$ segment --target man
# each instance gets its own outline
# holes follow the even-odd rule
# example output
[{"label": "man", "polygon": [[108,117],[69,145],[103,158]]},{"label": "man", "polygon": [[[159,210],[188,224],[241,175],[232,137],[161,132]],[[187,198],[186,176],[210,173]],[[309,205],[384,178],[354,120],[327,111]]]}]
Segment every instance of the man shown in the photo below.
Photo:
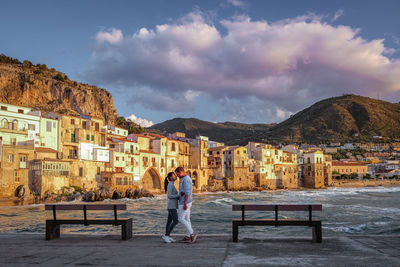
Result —
[{"label": "man", "polygon": [[178,218],[179,222],[183,224],[186,229],[186,233],[184,241],[189,241],[193,244],[196,240],[197,236],[194,232],[191,225],[190,216],[190,212],[192,204],[192,181],[190,177],[186,173],[182,167],[178,167],[175,171],[176,175],[181,179],[180,184],[180,194],[178,214]]}]

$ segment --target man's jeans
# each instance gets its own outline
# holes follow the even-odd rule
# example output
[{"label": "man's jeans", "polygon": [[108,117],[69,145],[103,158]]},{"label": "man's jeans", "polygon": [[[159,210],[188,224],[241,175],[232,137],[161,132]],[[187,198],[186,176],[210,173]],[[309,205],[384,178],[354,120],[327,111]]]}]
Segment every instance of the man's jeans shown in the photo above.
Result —
[{"label": "man's jeans", "polygon": [[191,225],[190,216],[190,211],[192,203],[188,203],[190,204],[187,204],[187,208],[185,211],[183,208],[184,205],[179,205],[178,218],[180,223],[182,223],[186,229],[186,236],[188,237],[193,234],[194,231],[193,230]]}]

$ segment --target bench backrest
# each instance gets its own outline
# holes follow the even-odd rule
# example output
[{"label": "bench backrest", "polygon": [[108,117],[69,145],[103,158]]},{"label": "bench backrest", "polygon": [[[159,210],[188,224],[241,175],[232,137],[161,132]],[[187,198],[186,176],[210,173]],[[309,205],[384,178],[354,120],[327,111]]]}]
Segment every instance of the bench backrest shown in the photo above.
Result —
[{"label": "bench backrest", "polygon": [[87,223],[87,211],[90,210],[113,210],[114,212],[114,220],[117,221],[117,210],[125,210],[127,209],[126,204],[46,204],[45,206],[45,210],[52,210],[53,212],[53,220],[57,220],[56,211],[59,210],[79,210],[83,211],[85,226]]},{"label": "bench backrest", "polygon": [[232,211],[244,211],[242,210],[251,211],[275,211],[276,207],[279,211],[309,211],[309,210],[311,206],[311,210],[316,211],[321,211],[322,209],[322,204],[233,204],[232,207]]},{"label": "bench backrest", "polygon": [[126,204],[46,204],[45,206],[45,210],[84,210],[86,206],[86,210],[115,210],[113,209],[120,210],[127,210],[127,208]]}]

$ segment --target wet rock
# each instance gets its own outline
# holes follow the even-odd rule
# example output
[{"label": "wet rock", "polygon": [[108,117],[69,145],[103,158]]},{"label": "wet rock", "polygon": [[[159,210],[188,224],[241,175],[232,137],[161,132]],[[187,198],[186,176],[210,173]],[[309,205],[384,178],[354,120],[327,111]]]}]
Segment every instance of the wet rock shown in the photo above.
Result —
[{"label": "wet rock", "polygon": [[66,197],[66,201],[81,201],[82,199],[82,195],[78,192],[75,193]]},{"label": "wet rock", "polygon": [[74,188],[70,187],[63,187],[61,190],[61,194],[72,195],[74,192]]},{"label": "wet rock", "polygon": [[88,191],[90,192],[87,192],[83,195],[82,200],[85,201],[90,202],[95,201],[95,193],[92,191]]},{"label": "wet rock", "polygon": [[135,191],[133,193],[133,198],[138,198],[142,197],[141,190],[139,189],[135,189]]},{"label": "wet rock", "polygon": [[128,188],[125,193],[125,198],[132,198],[133,197],[133,193],[131,188]]},{"label": "wet rock", "polygon": [[45,201],[51,198],[52,197],[51,193],[47,191],[48,192],[45,192],[42,199]]},{"label": "wet rock", "polygon": [[103,192],[100,190],[99,190],[95,192],[95,201],[103,201],[105,198]]},{"label": "wet rock", "polygon": [[24,185],[21,185],[17,187],[15,191],[15,196],[19,198],[23,198],[24,197],[26,193],[26,189]]},{"label": "wet rock", "polygon": [[113,192],[112,199],[121,199],[122,197],[122,192],[117,190],[116,190]]},{"label": "wet rock", "polygon": [[99,192],[99,197],[103,199],[104,201],[104,199],[108,199],[112,198],[112,194],[110,190],[105,188],[101,188],[98,192]]}]

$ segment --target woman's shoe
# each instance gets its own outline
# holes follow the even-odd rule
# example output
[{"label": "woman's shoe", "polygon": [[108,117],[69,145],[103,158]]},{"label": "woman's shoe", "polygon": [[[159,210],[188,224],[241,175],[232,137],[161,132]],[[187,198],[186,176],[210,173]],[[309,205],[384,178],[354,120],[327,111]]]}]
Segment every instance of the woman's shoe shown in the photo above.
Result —
[{"label": "woman's shoe", "polygon": [[168,237],[171,242],[176,242],[176,240],[169,236],[170,237]]},{"label": "woman's shoe", "polygon": [[163,234],[162,238],[165,243],[171,243],[171,242],[168,236],[164,235]]}]

